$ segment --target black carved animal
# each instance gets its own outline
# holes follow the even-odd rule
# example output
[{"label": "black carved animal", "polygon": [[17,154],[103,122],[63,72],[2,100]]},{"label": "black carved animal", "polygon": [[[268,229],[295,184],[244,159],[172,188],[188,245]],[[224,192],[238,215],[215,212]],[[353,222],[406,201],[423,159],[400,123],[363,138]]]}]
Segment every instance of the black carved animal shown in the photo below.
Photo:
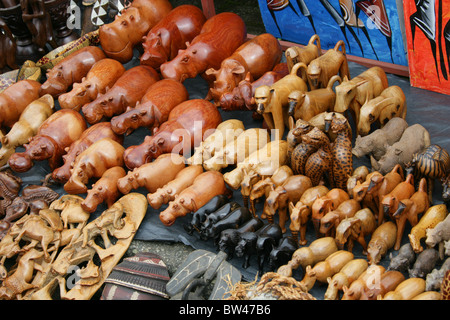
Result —
[{"label": "black carved animal", "polygon": [[278,223],[270,223],[262,228],[258,230],[257,234],[256,247],[256,252],[258,260],[258,269],[260,274],[263,274],[265,264],[272,250],[280,240],[283,235],[281,228]]},{"label": "black carved animal", "polygon": [[209,238],[208,235],[208,231],[211,227],[213,225],[225,217],[230,213],[236,209],[240,207],[240,205],[236,202],[232,201],[225,204],[221,207],[207,216],[205,221],[200,225],[200,235],[201,239],[206,240]]},{"label": "black carved animal", "polygon": [[208,229],[206,230],[206,234],[208,238],[212,238],[217,243],[220,233],[224,230],[231,228],[237,228],[244,223],[251,219],[253,216],[247,208],[243,207],[239,207],[232,211],[226,216],[222,219],[215,223]]},{"label": "black carved animal", "polygon": [[269,267],[272,272],[282,265],[286,264],[292,258],[292,254],[298,249],[298,241],[294,240],[291,236],[286,236],[281,239],[276,247],[271,250],[269,257]]},{"label": "black carved animal", "polygon": [[258,237],[257,232],[247,232],[242,235],[236,246],[234,250],[235,255],[240,258],[244,257],[244,261],[242,266],[245,270],[246,269],[250,266],[250,258],[257,254],[256,249],[256,244]]},{"label": "black carved animal", "polygon": [[200,225],[206,221],[208,215],[214,212],[227,203],[230,200],[224,195],[218,195],[214,197],[207,203],[199,209],[193,214],[192,219],[190,223],[184,225],[184,228],[188,234],[192,235],[195,230],[200,232]]}]

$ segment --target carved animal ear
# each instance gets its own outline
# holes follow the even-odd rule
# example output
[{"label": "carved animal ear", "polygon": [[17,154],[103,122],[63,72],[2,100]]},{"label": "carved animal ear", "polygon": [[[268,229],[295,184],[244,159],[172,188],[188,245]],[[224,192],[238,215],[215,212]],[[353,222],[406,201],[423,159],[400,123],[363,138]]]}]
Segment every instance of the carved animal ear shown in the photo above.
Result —
[{"label": "carved animal ear", "polygon": [[274,93],[275,89],[271,88],[269,92],[272,94]]},{"label": "carved animal ear", "polygon": [[349,76],[345,75],[342,81],[342,82],[346,82],[349,81],[348,77]]},{"label": "carved animal ear", "polygon": [[232,73],[237,74],[239,75],[244,73],[245,72],[245,68],[241,65],[237,66],[232,69]]},{"label": "carved animal ear", "polygon": [[164,144],[164,140],[165,142],[164,138],[160,138],[157,140],[157,144],[160,145]]},{"label": "carved animal ear", "polygon": [[214,68],[210,68],[206,70],[205,73],[207,76],[214,75],[218,74],[217,73],[217,72]]}]

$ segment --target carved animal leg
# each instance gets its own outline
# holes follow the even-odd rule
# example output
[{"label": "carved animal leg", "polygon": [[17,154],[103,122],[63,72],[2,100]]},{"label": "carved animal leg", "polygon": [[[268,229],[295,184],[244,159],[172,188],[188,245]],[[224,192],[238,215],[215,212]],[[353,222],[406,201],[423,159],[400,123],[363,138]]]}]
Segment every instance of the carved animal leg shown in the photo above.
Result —
[{"label": "carved animal leg", "polygon": [[278,134],[278,139],[282,139],[284,134],[285,126],[285,119],[282,110],[282,106],[280,106],[280,112],[278,112],[272,113],[274,122],[274,128],[279,131],[275,134]]},{"label": "carved animal leg", "polygon": [[306,233],[308,218],[307,216],[305,217],[301,217],[300,222],[300,239],[299,243],[302,245],[306,245],[307,242],[306,237]]},{"label": "carved animal leg", "polygon": [[287,232],[286,231],[286,223],[289,218],[288,214],[287,213],[287,207],[283,207],[278,209],[279,220],[279,224],[283,233]]},{"label": "carved animal leg", "polygon": [[400,249],[402,237],[405,229],[406,220],[406,215],[404,212],[400,217],[395,219],[395,220],[397,227],[396,241],[394,246],[394,250],[398,250]]},{"label": "carved animal leg", "polygon": [[270,129],[275,129],[274,119],[273,118],[271,113],[264,113],[263,116],[264,120],[269,128]]}]

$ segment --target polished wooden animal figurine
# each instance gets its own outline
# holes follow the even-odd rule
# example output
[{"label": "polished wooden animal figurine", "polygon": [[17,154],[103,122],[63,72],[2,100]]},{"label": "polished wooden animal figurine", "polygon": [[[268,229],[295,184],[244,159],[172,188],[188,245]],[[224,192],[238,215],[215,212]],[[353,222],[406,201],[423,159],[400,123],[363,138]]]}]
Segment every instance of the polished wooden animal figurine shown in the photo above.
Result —
[{"label": "polished wooden animal figurine", "polygon": [[179,50],[186,49],[186,43],[190,43],[200,32],[206,20],[206,18],[202,10],[195,5],[185,4],[174,8],[154,26],[150,30],[142,40],[142,44],[144,51],[140,57],[140,65],[148,65],[158,70],[160,65],[175,58]]},{"label": "polished wooden animal figurine", "polygon": [[336,102],[334,108],[335,112],[343,113],[348,109],[352,114],[355,124],[359,124],[360,111],[361,107],[367,99],[371,99],[380,95],[382,91],[388,87],[388,81],[385,73],[383,69],[376,66],[365,71],[352,79],[348,78],[342,77],[342,83],[335,87],[336,95]]},{"label": "polished wooden animal figurine", "polygon": [[246,27],[244,21],[237,14],[230,12],[224,12],[213,16],[204,23],[199,35],[194,38],[187,48],[178,52],[177,56],[170,61],[163,63],[160,67],[161,75],[165,78],[177,80],[181,82],[189,78],[193,78],[199,75],[204,75],[205,71],[211,68],[218,69],[223,60],[231,56],[238,47],[243,44],[246,38]]},{"label": "polished wooden animal figurine", "polygon": [[33,165],[33,161],[42,161],[47,160],[51,170],[55,169],[61,165],[63,161],[62,157],[66,152],[66,148],[79,138],[83,132],[88,127],[81,114],[71,109],[62,109],[55,112],[41,124],[37,133],[28,143],[24,145],[25,151],[12,154],[8,160],[8,164],[13,171],[20,172],[25,172],[31,169]]},{"label": "polished wooden animal figurine", "polygon": [[330,237],[322,237],[311,242],[310,246],[305,246],[298,249],[292,254],[292,258],[287,264],[282,266],[278,268],[277,273],[286,276],[292,276],[293,270],[297,270],[301,267],[305,273],[307,266],[315,266],[319,262],[324,260],[332,254],[338,251],[334,238]]},{"label": "polished wooden animal figurine", "polygon": [[109,138],[114,140],[121,144],[122,144],[124,139],[123,136],[115,134],[112,130],[110,122],[101,122],[91,126],[84,131],[82,133],[78,139],[73,142],[70,146],[66,148],[65,153],[62,157],[64,164],[59,167],[54,169],[51,176],[54,181],[65,184],[71,175],[71,169],[76,158],[85,150],[94,143],[104,138]]},{"label": "polished wooden animal figurine", "polygon": [[[173,180],[179,172],[185,167],[184,157],[176,154],[162,154],[153,161],[138,167],[128,172],[126,176],[118,180],[118,189],[123,194],[129,194],[131,191],[140,187],[144,187],[149,193],[154,193],[158,188],[162,187],[167,183]],[[163,175],[160,173],[162,172],[166,173]]]},{"label": "polished wooden animal figurine", "polygon": [[371,130],[371,125],[377,121],[382,128],[388,121],[394,117],[398,117],[405,119],[407,111],[406,98],[403,91],[400,87],[394,85],[388,87],[381,92],[380,95],[368,100],[362,105],[360,110],[359,121],[357,124],[357,131],[358,135],[363,136],[367,135]]},{"label": "polished wooden animal figurine", "polygon": [[38,81],[32,80],[22,80],[13,84],[0,93],[0,129],[4,135],[19,119],[21,114],[30,103],[39,98],[39,90],[41,85]]},{"label": "polished wooden animal figurine", "polygon": [[177,81],[169,79],[162,79],[150,85],[140,101],[137,102],[135,106],[127,106],[124,113],[115,116],[110,119],[112,130],[118,134],[124,134],[129,135],[135,130],[141,127],[145,127],[152,131],[167,120],[172,109],[189,98],[189,93],[184,85]]},{"label": "polished wooden animal figurine", "polygon": [[353,170],[352,145],[351,137],[348,130],[348,121],[344,119],[333,118],[331,122],[331,126],[330,130],[338,136],[331,145],[332,164],[333,168],[332,170],[333,178],[333,186],[337,187],[345,190],[347,185],[348,177],[352,175]]},{"label": "polished wooden animal figurine", "polygon": [[118,61],[113,59],[105,58],[95,63],[84,78],[81,81],[73,84],[72,90],[66,93],[62,93],[58,98],[58,101],[62,109],[73,109],[77,111],[81,110],[82,106],[96,99],[100,95],[105,94],[123,74],[126,71],[124,66]]},{"label": "polished wooden animal figurine", "polygon": [[413,228],[417,224],[419,220],[419,216],[428,210],[430,203],[428,197],[427,186],[426,179],[422,178],[419,184],[419,187],[417,191],[413,193],[411,197],[400,200],[398,204],[397,209],[392,215],[393,220],[397,223],[397,238],[396,242],[394,246],[394,250],[399,250],[401,243],[402,237],[405,229],[406,221],[408,221]]},{"label": "polished wooden animal figurine", "polygon": [[322,186],[315,186],[308,189],[303,193],[299,201],[297,201],[294,205],[294,201],[289,203],[290,223],[289,228],[291,232],[293,238],[298,241],[300,245],[307,245],[306,234],[307,224],[311,217],[311,208],[313,204],[316,199],[323,196],[329,192],[329,190],[326,186],[320,185]]},{"label": "polished wooden animal figurine", "polygon": [[284,134],[285,126],[289,127],[288,112],[288,97],[291,92],[295,90],[306,91],[308,90],[306,82],[300,77],[296,75],[301,65],[300,63],[293,67],[290,73],[270,86],[266,85],[260,86],[255,90],[254,97],[257,106],[256,111],[263,116],[268,128],[277,130],[278,139],[282,139]]},{"label": "polished wooden animal figurine", "polygon": [[379,300],[411,300],[418,295],[424,292],[426,288],[426,283],[424,279],[414,277],[405,280],[396,286],[395,290],[390,291],[384,294],[384,296]]},{"label": "polished wooden animal figurine", "polygon": [[153,1],[143,0],[133,1],[133,2],[125,8],[121,10],[120,15],[117,15],[114,21],[110,23],[102,25],[99,29],[99,35],[100,45],[108,57],[115,59],[122,63],[125,63],[131,60],[133,56],[133,48],[137,45],[141,43],[142,39],[149,31],[153,27],[163,18],[168,15],[173,8],[170,2],[166,0],[159,0]]},{"label": "polished wooden animal figurine", "polygon": [[399,271],[392,270],[390,271],[386,271],[382,273],[378,281],[378,286],[370,285],[367,280],[362,290],[359,300],[378,300],[378,297],[382,297],[389,292],[394,290],[397,286],[405,280],[405,276]]},{"label": "polished wooden animal figurine", "polygon": [[403,118],[397,117],[393,117],[387,124],[381,128],[374,131],[365,136],[358,135],[356,138],[355,143],[353,147],[352,152],[357,158],[361,158],[365,156],[373,156],[377,161],[385,154],[387,147],[392,145],[400,139],[404,131],[408,126],[407,122]]},{"label": "polished wooden animal figurine", "polygon": [[293,239],[292,237],[288,236],[283,236],[270,252],[268,266],[269,264],[269,270],[273,271],[282,265],[290,261],[292,255],[298,248],[298,242]]},{"label": "polished wooden animal figurine", "polygon": [[360,203],[354,199],[349,199],[344,201],[335,209],[330,211],[323,216],[320,221],[319,233],[323,235],[330,236],[336,236],[336,229],[342,220],[352,217],[361,209]]},{"label": "polished wooden animal figurine", "polygon": [[[285,50],[285,54],[286,60],[289,70],[291,70],[296,63],[303,62],[306,66],[313,60],[317,58],[322,54],[321,49],[320,38],[316,33],[309,39],[308,44],[302,47],[298,46],[293,46],[289,47]],[[306,73],[302,75],[304,80],[307,81]]]},{"label": "polished wooden animal figurine", "polygon": [[270,141],[261,148],[255,151],[251,154],[243,161],[237,164],[234,170],[224,173],[224,179],[228,186],[229,186],[235,190],[238,189],[244,176],[244,171],[249,172],[253,170],[258,172],[261,175],[273,175],[278,168],[287,164],[287,142],[284,140],[274,140]]},{"label": "polished wooden animal figurine", "polygon": [[130,169],[138,167],[143,164],[151,161],[160,155],[166,153],[178,153],[191,154],[191,150],[200,144],[222,121],[221,115],[215,106],[210,102],[203,99],[191,99],[181,103],[172,110],[167,121],[162,124],[159,128],[155,129],[152,136],[146,136],[143,142],[139,145],[134,145],[127,148],[124,155],[125,164]]},{"label": "polished wooden animal figurine", "polygon": [[86,149],[77,156],[70,171],[71,175],[68,181],[64,185],[64,190],[70,194],[79,194],[86,193],[88,189],[86,185],[91,178],[99,178],[110,168],[117,166],[123,166],[123,153],[125,149],[122,144],[110,138],[104,138],[93,143]]},{"label": "polished wooden animal figurine", "polygon": [[[200,234],[200,238],[205,241],[209,239],[209,231],[212,227],[214,225],[226,217],[232,212],[242,207],[241,205],[234,201],[229,201],[224,204],[215,210],[207,214],[206,218],[201,222],[198,230]],[[242,213],[247,214],[247,211],[243,210]],[[214,196],[210,201],[216,198],[218,196]],[[226,197],[226,195],[217,195],[219,196]]]},{"label": "polished wooden animal figurine", "polygon": [[218,125],[214,132],[201,142],[199,146],[195,148],[194,153],[191,157],[186,160],[187,164],[197,164],[202,165],[217,154],[222,153],[223,148],[231,142],[236,141],[237,137],[243,133],[245,129],[244,125],[242,121],[237,119],[230,119],[222,122]]},{"label": "polished wooden animal figurine", "polygon": [[338,247],[340,250],[344,249],[344,245],[347,244],[347,250],[352,252],[355,240],[357,242],[362,246],[363,250],[363,254],[367,254],[367,248],[366,237],[371,235],[377,226],[375,217],[372,212],[369,208],[365,208],[357,211],[352,217],[348,217],[341,220],[336,228],[336,232],[335,237]]},{"label": "polished wooden animal figurine", "polygon": [[91,188],[87,190],[87,194],[85,198],[81,203],[81,207],[87,212],[92,213],[96,211],[99,205],[105,202],[108,208],[110,207],[117,201],[121,194],[118,189],[117,183],[120,178],[124,177],[126,173],[125,169],[121,166],[116,166],[108,169],[104,172],[100,178],[93,184]]},{"label": "polished wooden animal figurine", "polygon": [[323,196],[317,198],[314,201],[311,208],[312,212],[311,218],[316,232],[316,236],[319,237],[320,235],[319,229],[320,227],[320,222],[324,215],[331,211],[335,209],[342,203],[350,199],[349,194],[342,189],[338,188],[333,188]]},{"label": "polished wooden animal figurine", "polygon": [[303,119],[304,121],[308,121],[315,116],[323,112],[333,111],[335,102],[336,96],[333,90],[333,86],[337,80],[341,84],[341,77],[335,74],[329,81],[326,87],[304,92],[298,91],[299,90],[293,91],[289,94],[289,108],[288,112],[290,116],[293,116],[295,120],[299,119]]},{"label": "polished wooden animal figurine", "polygon": [[369,242],[367,248],[367,258],[370,264],[378,264],[381,260],[387,253],[389,249],[393,248],[396,240],[397,228],[394,222],[388,221],[383,223],[375,229]]},{"label": "polished wooden animal figurine", "polygon": [[448,226],[450,221],[450,217],[448,214],[445,219],[440,222],[433,228],[426,229],[426,237],[425,242],[428,247],[438,247],[439,252],[441,259],[444,259],[444,242],[450,240],[450,234]]},{"label": "polished wooden animal figurine", "polygon": [[206,75],[212,77],[214,81],[210,87],[206,100],[213,100],[218,104],[222,95],[231,91],[250,73],[252,79],[256,80],[261,77],[264,73],[271,70],[281,61],[282,55],[282,51],[281,46],[277,39],[271,33],[264,33],[246,41],[241,45],[228,57],[222,61],[219,69],[210,68],[205,71]]},{"label": "polished wooden animal figurine", "polygon": [[408,174],[405,180],[401,182],[389,193],[383,196],[381,200],[381,205],[383,209],[383,215],[377,217],[380,225],[380,219],[382,223],[382,221],[389,216],[390,218],[395,213],[398,208],[399,202],[404,199],[408,199],[414,194],[415,188],[414,183],[414,179],[412,174]]},{"label": "polished wooden animal figurine", "polygon": [[426,230],[434,228],[439,223],[445,219],[448,214],[448,211],[445,204],[438,204],[430,207],[423,215],[420,219],[418,223],[413,227],[408,235],[410,242],[414,252],[419,253],[423,251],[423,248],[421,243],[421,239],[426,238]]},{"label": "polished wooden animal figurine", "polygon": [[235,165],[242,162],[254,152],[265,146],[270,140],[270,136],[266,129],[259,128],[251,128],[243,131],[241,134],[237,135],[235,139],[231,139],[221,150],[216,151],[211,158],[203,162],[203,167],[208,171],[212,170],[219,171],[231,165]]},{"label": "polished wooden animal figurine", "polygon": [[307,66],[304,63],[303,67],[306,67],[308,80],[310,90],[314,90],[320,88],[325,88],[328,84],[331,77],[338,74],[343,80],[346,76],[349,80],[350,77],[344,41],[339,40],[333,48],[328,50],[323,54],[310,62]]},{"label": "polished wooden animal figurine", "polygon": [[343,294],[340,300],[360,300],[361,294],[365,287],[372,283],[372,284],[379,279],[381,279],[381,275],[387,270],[382,265],[374,264],[373,265],[369,265],[363,273],[349,285],[344,285],[342,288]]},{"label": "polished wooden animal figurine", "polygon": [[254,94],[257,87],[264,85],[272,86],[271,85],[285,76],[289,73],[286,63],[280,63],[272,70],[265,73],[259,78],[257,80],[253,80],[250,73],[248,72],[244,79],[238,83],[238,85],[229,92],[222,94],[218,103],[221,108],[226,111],[239,110],[254,110],[253,117],[255,117],[256,104],[254,100]]},{"label": "polished wooden animal figurine", "polygon": [[169,203],[169,205],[165,210],[161,212],[159,216],[162,223],[167,226],[171,226],[178,217],[184,216],[191,212],[195,212],[213,198],[213,197],[226,192],[226,186],[221,173],[216,171],[209,171],[201,174],[196,177],[192,185],[180,192],[179,196]]},{"label": "polished wooden animal figurine", "polygon": [[39,93],[41,95],[49,94],[56,98],[61,94],[66,93],[74,83],[79,83],[87,75],[89,71],[95,63],[107,57],[106,56],[102,49],[96,46],[88,46],[77,50],[63,59],[47,72],[46,80],[41,87]]},{"label": "polished wooden animal figurine", "polygon": [[152,67],[139,65],[127,70],[118,78],[112,87],[103,95],[98,96],[95,100],[82,106],[81,110],[88,123],[92,125],[99,122],[104,118],[110,119],[114,116],[125,112],[127,107],[131,106],[132,108],[144,95],[149,87],[160,79],[158,74]]},{"label": "polished wooden animal figurine", "polygon": [[367,177],[369,174],[369,170],[367,166],[363,165],[360,166],[354,169],[352,174],[347,180],[346,189],[347,187],[347,192],[349,193],[350,197],[355,197],[357,193],[353,192],[353,191],[355,187],[359,184],[366,183],[364,182],[368,183],[368,181]]},{"label": "polished wooden animal figurine", "polygon": [[309,122],[300,119],[295,122],[295,127],[289,131],[287,136],[287,140],[289,144],[288,155],[290,164],[295,174],[305,174],[305,166],[308,159],[312,154],[318,150],[318,146],[315,144],[305,143],[302,138],[302,136],[309,133],[310,135],[317,136],[317,140],[321,139],[325,141],[328,139],[323,132],[319,129],[311,125]]},{"label": "polished wooden animal figurine", "polygon": [[203,167],[200,165],[191,165],[184,168],[178,172],[174,179],[169,182],[162,187],[157,189],[154,193],[147,194],[147,199],[150,206],[154,209],[159,209],[162,205],[174,200],[183,190],[192,185],[196,177],[202,173],[203,173]]},{"label": "polished wooden animal figurine", "polygon": [[365,259],[353,259],[343,266],[342,269],[331,277],[327,279],[328,286],[324,295],[324,300],[338,300],[339,296],[339,292],[342,291],[344,286],[349,287],[353,282],[359,278],[364,271],[366,271],[369,265]]},{"label": "polished wooden animal figurine", "polygon": [[55,110],[54,100],[51,95],[47,94],[33,101],[24,109],[19,118],[6,135],[0,137],[1,144],[0,155],[0,166],[6,165],[10,155],[14,153],[17,147],[22,146],[30,140],[30,139],[37,134],[39,128],[42,124]]},{"label": "polished wooden animal figurine", "polygon": [[284,183],[270,191],[268,196],[267,196],[263,211],[269,222],[273,224],[275,212],[278,212],[279,220],[279,224],[283,233],[286,233],[286,223],[289,218],[287,211],[289,202],[295,202],[299,201],[304,192],[308,189],[312,187],[312,183],[310,179],[303,175],[294,175],[287,178]]}]

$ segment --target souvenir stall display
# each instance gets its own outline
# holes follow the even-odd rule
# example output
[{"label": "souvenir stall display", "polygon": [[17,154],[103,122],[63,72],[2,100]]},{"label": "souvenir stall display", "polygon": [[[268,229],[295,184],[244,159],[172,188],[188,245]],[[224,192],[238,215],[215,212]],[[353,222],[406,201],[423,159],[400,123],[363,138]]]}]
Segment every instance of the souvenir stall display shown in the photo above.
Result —
[{"label": "souvenir stall display", "polygon": [[[344,19],[328,1],[318,3],[338,24],[345,39],[321,37],[324,24],[304,2],[260,1],[261,13],[268,8],[280,34],[269,32],[249,37],[244,20],[234,12],[211,13],[192,4],[174,5],[168,0],[134,0],[125,4],[96,2],[89,11],[87,1],[83,13],[114,14],[116,19],[92,20],[80,37],[60,24],[63,14],[54,8],[53,1],[19,1],[16,6],[0,6],[0,21],[3,60],[1,67],[17,72],[17,76],[4,75],[0,95],[0,300],[250,300],[449,300],[450,266],[449,200],[450,155],[447,107],[450,97],[410,86],[410,79],[387,72],[382,65],[363,66],[349,59],[348,53],[360,48],[363,54],[404,64],[398,46],[398,31],[375,24],[384,37],[367,30],[359,16],[362,11],[375,23],[380,22],[368,13],[368,1],[359,1]],[[133,241],[183,243],[193,251],[171,272],[162,257],[154,252],[130,252]],[[278,18],[283,10],[289,11],[315,31],[304,45],[287,46],[278,35],[292,36]],[[394,16],[375,0],[380,20],[393,22]],[[4,23],[8,11],[22,9],[15,24]],[[389,53],[379,49],[380,39],[389,43]],[[353,1],[339,1],[341,9],[350,8]],[[67,1],[58,1],[58,7],[68,7]],[[359,39],[352,28],[364,31]],[[375,276],[379,286],[370,285]],[[350,42],[346,30],[355,37]]]}]

